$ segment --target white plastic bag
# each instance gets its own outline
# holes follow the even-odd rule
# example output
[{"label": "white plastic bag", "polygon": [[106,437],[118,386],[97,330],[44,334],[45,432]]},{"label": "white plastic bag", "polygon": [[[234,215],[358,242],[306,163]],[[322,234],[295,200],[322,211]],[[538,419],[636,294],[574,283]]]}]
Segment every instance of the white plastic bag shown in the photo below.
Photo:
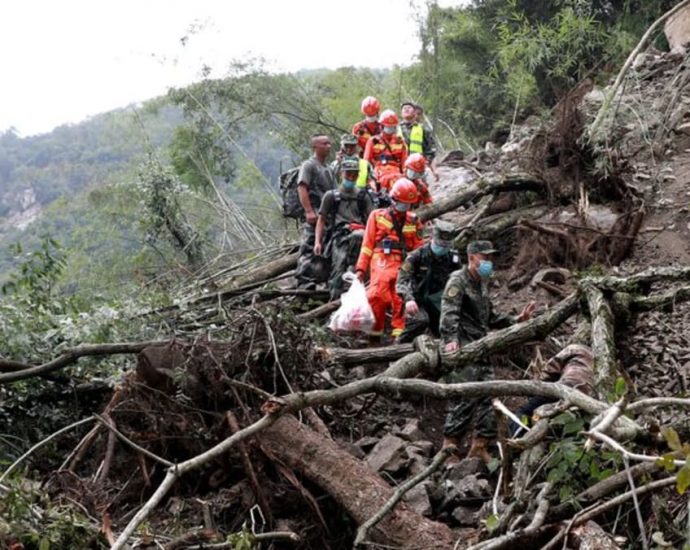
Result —
[{"label": "white plastic bag", "polygon": [[335,332],[362,332],[367,333],[371,332],[375,322],[374,313],[368,301],[365,288],[362,282],[355,276],[351,276],[352,278],[350,289],[341,297],[341,304],[337,311],[332,315],[328,327]]}]

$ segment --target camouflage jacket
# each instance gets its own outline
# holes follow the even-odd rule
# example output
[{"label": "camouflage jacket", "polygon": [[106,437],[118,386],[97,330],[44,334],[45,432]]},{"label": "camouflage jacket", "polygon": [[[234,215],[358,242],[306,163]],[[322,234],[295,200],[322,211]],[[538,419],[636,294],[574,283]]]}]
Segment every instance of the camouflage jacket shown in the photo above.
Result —
[{"label": "camouflage jacket", "polygon": [[488,285],[486,281],[477,281],[473,279],[466,266],[461,269],[452,273],[448,281],[443,294],[440,323],[440,331],[442,343],[457,342],[463,345],[484,337],[491,328],[504,328],[517,322],[513,316],[501,315],[495,312],[488,293]]},{"label": "camouflage jacket", "polygon": [[460,268],[459,253],[453,249],[443,256],[436,256],[431,250],[430,242],[426,244],[409,254],[406,258],[399,272],[396,287],[397,294],[406,302],[412,300],[420,301],[429,296],[443,291],[451,273]]}]

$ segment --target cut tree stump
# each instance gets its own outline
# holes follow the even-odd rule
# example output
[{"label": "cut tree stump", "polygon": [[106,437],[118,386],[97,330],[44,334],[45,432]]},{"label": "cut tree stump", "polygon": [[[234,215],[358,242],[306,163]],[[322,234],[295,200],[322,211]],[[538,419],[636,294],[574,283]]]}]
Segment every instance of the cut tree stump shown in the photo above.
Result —
[{"label": "cut tree stump", "polygon": [[[394,490],[362,461],[343,450],[334,442],[325,438],[297,421],[294,417],[285,416],[256,437],[261,447],[266,449],[270,454],[302,474],[332,496],[353,518],[360,525],[379,511],[393,495]],[[378,542],[404,549],[432,548],[438,550],[452,550],[456,541],[451,531],[445,524],[432,521],[414,512],[405,503],[401,503],[372,530],[371,536]]]}]

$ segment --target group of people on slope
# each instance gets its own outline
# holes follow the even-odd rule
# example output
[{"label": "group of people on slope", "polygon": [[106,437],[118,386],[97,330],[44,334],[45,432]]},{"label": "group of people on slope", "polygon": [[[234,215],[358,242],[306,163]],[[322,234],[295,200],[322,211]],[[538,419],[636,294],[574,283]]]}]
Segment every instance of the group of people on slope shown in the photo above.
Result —
[{"label": "group of people on slope", "polygon": [[[355,124],[351,135],[343,135],[336,161],[327,164],[332,142],[326,134],[312,136],[313,156],[301,165],[298,178],[298,192],[306,217],[296,276],[300,287],[309,288],[328,279],[332,298],[337,299],[344,290],[343,274],[352,270],[362,282],[368,280],[367,297],[375,316],[372,339],[383,337],[387,312],[391,315],[391,335],[397,343],[408,342],[426,331],[441,339],[442,353],[450,359],[469,343],[485,336],[490,329],[504,327],[532,318],[536,303],[531,302],[516,317],[496,313],[489,297],[488,283],[493,272],[493,255],[496,251],[490,241],[475,241],[468,243],[465,263],[453,246],[457,228],[446,221],[435,221],[430,239],[424,240],[423,225],[414,213],[415,208],[431,202],[426,173],[428,169],[438,179],[434,163],[433,135],[418,121],[422,108],[408,101],[401,106],[402,124],[394,111],[387,110],[379,115],[379,102],[372,96],[362,101],[363,120]],[[472,435],[469,455],[489,461],[488,443],[495,438],[496,422],[489,398],[476,398],[451,403],[444,427],[444,446],[455,445],[471,429]],[[471,364],[456,370],[447,378],[449,382],[493,380],[493,368],[486,364]],[[577,348],[574,356],[586,362],[592,360],[585,350]],[[325,273],[315,265],[328,266]]]}]

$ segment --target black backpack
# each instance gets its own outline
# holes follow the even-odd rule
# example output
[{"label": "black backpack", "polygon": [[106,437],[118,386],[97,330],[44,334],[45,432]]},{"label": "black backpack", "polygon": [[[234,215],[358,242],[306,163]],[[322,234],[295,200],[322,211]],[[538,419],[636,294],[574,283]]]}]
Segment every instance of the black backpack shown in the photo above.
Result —
[{"label": "black backpack", "polygon": [[301,167],[297,166],[281,174],[279,178],[280,184],[280,188],[283,204],[283,216],[299,220],[305,220],[305,212],[299,199],[298,190],[298,179],[300,168]]}]

